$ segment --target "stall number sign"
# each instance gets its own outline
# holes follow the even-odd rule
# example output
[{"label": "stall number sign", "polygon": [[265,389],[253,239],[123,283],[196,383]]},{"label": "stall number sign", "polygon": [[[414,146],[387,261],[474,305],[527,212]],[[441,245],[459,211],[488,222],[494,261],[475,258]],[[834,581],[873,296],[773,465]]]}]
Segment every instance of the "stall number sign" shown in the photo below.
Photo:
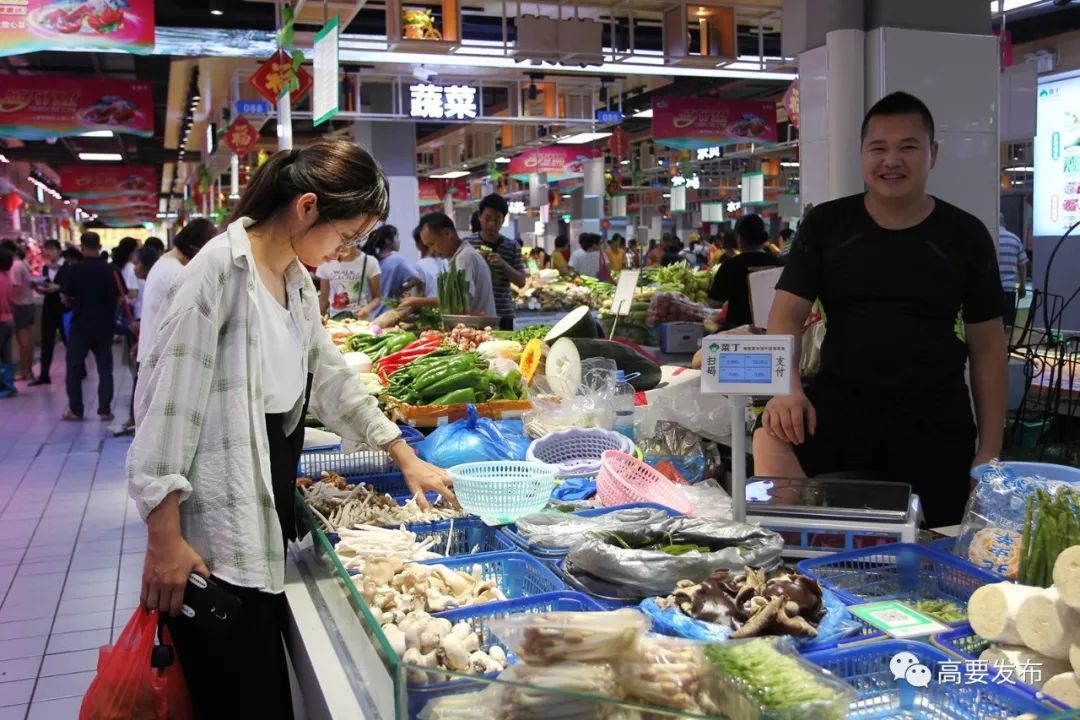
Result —
[{"label": "stall number sign", "polygon": [[409,113],[411,117],[426,119],[452,119],[463,120],[476,118],[479,112],[477,88],[462,85],[442,86],[430,84],[414,84],[409,87],[410,95]]},{"label": "stall number sign", "polygon": [[793,341],[792,336],[768,335],[711,335],[702,340],[702,392],[735,395],[773,396],[790,394]]}]

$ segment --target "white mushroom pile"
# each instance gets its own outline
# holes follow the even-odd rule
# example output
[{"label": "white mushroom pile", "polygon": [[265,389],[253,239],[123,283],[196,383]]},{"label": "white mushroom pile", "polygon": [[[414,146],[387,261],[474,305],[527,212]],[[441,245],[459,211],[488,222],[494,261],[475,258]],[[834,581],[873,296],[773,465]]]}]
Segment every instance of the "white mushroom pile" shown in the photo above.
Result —
[{"label": "white mushroom pile", "polygon": [[[505,669],[508,663],[505,651],[499,645],[492,645],[484,650],[482,636],[466,622],[460,622],[455,625],[443,618],[433,618],[425,611],[409,613],[399,624],[390,623],[381,627],[389,643],[404,663],[425,668],[444,669],[474,674],[494,673]],[[410,683],[427,684],[447,679],[442,675],[424,670],[408,670],[407,677]]]},{"label": "white mushroom pile", "polygon": [[341,475],[324,472],[321,481],[316,483],[303,482],[306,478],[297,481],[306,503],[325,530],[334,531],[339,528],[360,525],[394,526],[405,524],[430,523],[464,516],[465,512],[444,505],[441,497],[426,511],[421,509],[415,497],[400,505],[389,495],[377,493],[371,486],[363,484],[348,484]]},{"label": "white mushroom pile", "polygon": [[354,528],[342,528],[338,530],[340,539],[335,547],[335,551],[346,569],[357,569],[363,573],[369,562],[384,563],[429,560],[443,557],[430,549],[441,543],[437,537],[430,537],[423,541],[418,541],[416,533],[408,531],[402,527],[397,529],[385,528],[369,525],[361,525]]},{"label": "white mushroom pile", "polygon": [[493,580],[482,580],[481,565],[474,564],[470,573],[454,570],[443,565],[424,565],[404,562],[397,557],[369,557],[365,564],[363,575],[353,576],[353,582],[371,609],[380,625],[391,623],[400,624],[410,612],[424,612],[436,613],[456,608],[507,599]]}]

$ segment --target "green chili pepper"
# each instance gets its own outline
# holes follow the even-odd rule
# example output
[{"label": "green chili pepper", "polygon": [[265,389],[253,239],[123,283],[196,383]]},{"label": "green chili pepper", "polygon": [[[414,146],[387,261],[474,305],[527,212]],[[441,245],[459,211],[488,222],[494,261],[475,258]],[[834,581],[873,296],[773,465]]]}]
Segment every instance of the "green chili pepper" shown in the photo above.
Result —
[{"label": "green chili pepper", "polygon": [[455,390],[447,393],[430,402],[431,405],[449,405],[467,403],[472,403],[476,401],[475,391],[470,387]]},{"label": "green chili pepper", "polygon": [[474,370],[468,370],[463,372],[452,374],[424,388],[417,391],[423,398],[435,398],[457,389],[468,387],[473,390],[482,389],[486,383],[481,372]]}]

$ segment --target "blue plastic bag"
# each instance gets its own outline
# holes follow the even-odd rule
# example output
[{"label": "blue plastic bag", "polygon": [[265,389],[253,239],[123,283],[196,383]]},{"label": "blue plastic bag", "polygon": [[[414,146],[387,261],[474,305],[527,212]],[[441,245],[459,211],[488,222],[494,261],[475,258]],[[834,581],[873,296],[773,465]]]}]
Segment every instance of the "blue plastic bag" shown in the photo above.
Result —
[{"label": "blue plastic bag", "polygon": [[597,491],[596,482],[595,478],[570,478],[556,486],[551,495],[552,499],[563,501],[570,501],[583,500],[591,497],[595,495]]},{"label": "blue plastic bag", "polygon": [[447,468],[463,463],[502,460],[524,460],[531,439],[513,431],[513,425],[478,416],[475,406],[469,405],[467,409],[467,417],[438,428],[417,446],[421,458],[438,467]]}]

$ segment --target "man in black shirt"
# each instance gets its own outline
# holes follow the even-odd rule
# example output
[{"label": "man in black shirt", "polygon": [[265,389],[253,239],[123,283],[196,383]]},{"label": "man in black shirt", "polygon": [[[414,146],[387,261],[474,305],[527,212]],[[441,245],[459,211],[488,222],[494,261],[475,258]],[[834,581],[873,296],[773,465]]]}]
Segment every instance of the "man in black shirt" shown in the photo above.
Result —
[{"label": "man in black shirt", "polygon": [[[866,193],[822,204],[806,215],[790,254],[769,316],[769,333],[799,336],[814,299],[821,298],[827,323],[819,374],[804,390],[796,377],[791,396],[770,399],[754,438],[755,472],[762,476],[796,477],[834,472],[867,472],[883,479],[910,483],[921,498],[929,526],[959,522],[970,489],[969,468],[998,456],[1002,446],[1006,389],[1006,345],[1002,322],[1003,300],[993,240],[983,223],[966,212],[926,193],[927,177],[937,157],[933,120],[923,102],[903,92],[879,100],[863,121],[861,150]],[[969,359],[975,407],[974,423],[963,368]]]},{"label": "man in black shirt", "polygon": [[708,294],[711,306],[719,308],[726,302],[728,307],[724,324],[724,330],[751,324],[752,320],[748,277],[751,273],[783,265],[783,261],[764,247],[769,239],[763,219],[758,214],[751,214],[740,219],[736,225],[735,232],[741,253],[723,262],[717,270]]},{"label": "man in black shirt", "polygon": [[100,236],[92,232],[84,232],[80,240],[84,259],[71,268],[61,280],[61,300],[73,310],[70,335],[68,339],[66,365],[66,387],[70,407],[60,418],[64,420],[82,420],[84,412],[81,379],[81,371],[88,353],[93,352],[98,374],[98,415],[105,422],[112,421],[111,404],[113,397],[113,369],[112,346],[116,310],[118,301],[127,291],[119,274],[113,271],[106,258],[102,257]]}]

